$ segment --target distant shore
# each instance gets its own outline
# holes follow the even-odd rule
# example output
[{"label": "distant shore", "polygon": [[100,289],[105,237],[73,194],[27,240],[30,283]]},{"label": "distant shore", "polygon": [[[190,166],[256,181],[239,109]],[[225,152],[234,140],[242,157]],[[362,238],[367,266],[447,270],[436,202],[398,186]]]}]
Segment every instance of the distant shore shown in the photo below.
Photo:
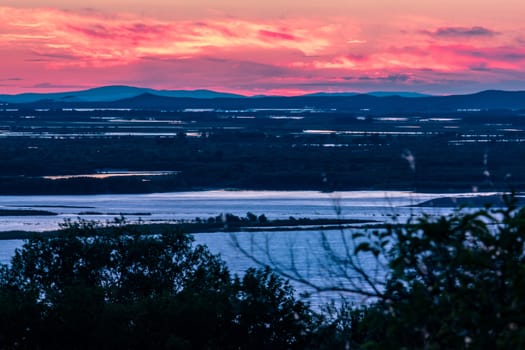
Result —
[{"label": "distant shore", "polygon": [[[141,187],[139,183],[132,187],[123,187],[105,179],[82,179],[90,184],[83,186],[76,186],[70,179],[46,180],[40,184],[40,179],[33,179],[27,178],[23,181],[31,182],[29,186],[11,187],[4,184],[9,183],[9,178],[3,178],[4,186],[0,185],[0,196],[19,196],[60,195],[68,196],[73,195],[126,195],[162,193],[198,192],[215,191],[264,191],[291,192],[312,191],[330,194],[339,192],[360,191],[380,191],[387,192],[394,191],[411,192],[425,194],[468,194],[473,193],[472,187],[455,185],[451,183],[440,186],[383,186],[340,186],[329,189],[316,186],[302,186],[304,187],[282,185],[276,186],[250,186],[236,187],[210,186],[206,187],[198,186],[178,186],[174,187],[168,186],[164,187],[160,186],[151,187],[147,186]],[[476,189],[476,193],[481,194],[499,192],[504,193],[509,192],[509,186]],[[52,184],[47,183],[52,180]]]},{"label": "distant shore", "polygon": [[[216,232],[237,232],[299,231],[313,231],[334,230],[381,225],[379,221],[369,220],[345,219],[328,219],[318,218],[314,219],[304,218],[292,218],[287,219],[267,220],[262,214],[263,219],[250,220],[227,214],[230,221],[225,222],[216,218],[201,219],[176,223],[148,223],[140,224],[134,223],[121,226],[131,232],[140,233],[162,232],[169,231],[180,231],[189,234],[194,234]],[[0,232],[0,240],[26,239],[34,236],[45,235],[59,235],[64,230],[53,230],[40,232],[15,230],[17,231],[10,231]],[[111,226],[102,226],[98,232],[104,232],[106,228],[109,231]]]}]

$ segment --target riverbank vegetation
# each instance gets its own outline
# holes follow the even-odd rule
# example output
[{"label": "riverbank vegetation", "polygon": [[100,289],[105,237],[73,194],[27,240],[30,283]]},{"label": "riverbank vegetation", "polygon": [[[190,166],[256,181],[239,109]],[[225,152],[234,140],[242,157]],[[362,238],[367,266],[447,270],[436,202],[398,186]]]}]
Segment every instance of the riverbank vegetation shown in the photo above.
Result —
[{"label": "riverbank vegetation", "polygon": [[[343,228],[371,226],[378,226],[382,224],[374,220],[370,220],[335,218],[296,218],[292,216],[286,219],[269,219],[263,214],[258,215],[248,212],[245,217],[235,215],[230,213],[226,213],[206,218],[197,217],[191,220],[177,220],[173,222],[151,223],[144,223],[140,218],[136,221],[129,221],[125,214],[110,213],[105,215],[114,215],[113,219],[108,221],[104,224],[94,221],[90,223],[96,225],[100,234],[109,233],[113,230],[112,225],[117,224],[121,226],[125,226],[132,231],[146,235],[152,232],[172,230],[181,231],[187,234],[192,234],[214,232],[230,232],[287,231],[338,230]],[[22,231],[5,231],[0,233],[0,240],[19,239],[27,239],[37,235],[49,236],[62,235],[63,228],[44,232]],[[9,210],[10,216],[31,215],[26,213],[36,213],[32,215],[58,215],[51,212],[36,210]],[[68,219],[58,226],[65,228],[74,222]],[[136,216],[152,215],[150,213],[132,213]],[[79,222],[89,223],[89,220],[79,219]],[[102,213],[93,212],[92,215],[102,215]],[[83,212],[78,215],[90,215]],[[2,212],[0,209],[0,217]]]},{"label": "riverbank vegetation", "polygon": [[[422,217],[403,224],[392,224],[383,229],[363,230],[352,234],[352,240],[343,250],[324,244],[324,263],[331,268],[322,288],[345,294],[367,296],[364,304],[340,304],[313,309],[295,294],[287,281],[270,270],[272,266],[249,270],[242,276],[232,275],[223,261],[202,246],[192,246],[191,237],[173,229],[144,232],[118,223],[102,231],[100,226],[87,222],[69,222],[58,235],[34,236],[15,254],[11,264],[0,269],[0,348],[43,349],[146,349],[150,348],[183,349],[443,349],[498,349],[521,348],[525,346],[525,208],[519,207],[513,196],[504,196],[505,207],[500,209],[483,208],[436,218]],[[374,278],[354,262],[362,254],[371,255],[383,264],[385,271],[381,279]],[[362,278],[361,290],[354,283],[350,270]],[[276,269],[291,279],[300,280],[300,276]]]},{"label": "riverbank vegetation", "polygon": [[[90,111],[34,110],[0,111],[0,157],[3,165],[0,170],[0,194],[12,195],[60,194],[146,193],[211,189],[298,190],[336,191],[347,190],[409,190],[443,192],[470,192],[474,187],[481,191],[507,190],[510,183],[518,190],[525,190],[525,163],[515,161],[525,157],[522,141],[525,136],[523,119],[519,112],[448,113],[437,116],[431,113],[404,113],[372,114],[365,112],[261,110],[257,111],[217,111],[199,112],[144,110],[118,111]],[[418,165],[412,170],[402,158],[409,151]],[[119,176],[108,176],[112,171],[120,172]]]},{"label": "riverbank vegetation", "polygon": [[97,226],[87,223],[74,223],[66,227],[58,237],[33,237],[15,254],[10,267],[4,267],[0,274],[0,348],[47,349],[174,349],[303,348],[308,339],[313,319],[306,305],[295,299],[290,285],[267,270],[249,269],[244,276],[232,276],[222,260],[202,246],[191,246],[191,237],[180,232],[160,232],[156,235],[144,235],[123,227],[116,226],[101,235]]}]

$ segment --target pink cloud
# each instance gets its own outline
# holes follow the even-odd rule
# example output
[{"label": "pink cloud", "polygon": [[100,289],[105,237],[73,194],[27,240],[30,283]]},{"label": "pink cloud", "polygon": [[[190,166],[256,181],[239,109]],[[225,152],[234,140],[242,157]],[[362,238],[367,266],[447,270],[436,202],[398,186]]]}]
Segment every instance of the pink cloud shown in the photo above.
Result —
[{"label": "pink cloud", "polygon": [[515,80],[523,75],[522,68],[525,64],[525,49],[515,41],[516,30],[511,42],[506,32],[481,26],[437,25],[429,32],[414,25],[407,31],[395,23],[386,23],[383,30],[354,23],[343,17],[327,20],[311,18],[288,18],[280,20],[213,17],[197,20],[164,20],[123,13],[105,14],[94,11],[68,12],[55,9],[20,9],[0,7],[0,54],[10,73],[24,80],[9,82],[21,91],[32,86],[54,89],[60,86],[85,85],[91,86],[116,83],[167,88],[208,88],[245,93],[289,92],[325,89],[332,91],[361,91],[367,88],[425,88],[463,82],[484,82],[488,84]]},{"label": "pink cloud", "polygon": [[266,30],[259,30],[259,34],[263,37],[271,39],[291,40],[292,41],[297,40],[297,39],[294,35],[286,34],[288,33],[277,32]]},{"label": "pink cloud", "polygon": [[[112,65],[116,59],[125,64],[147,55],[174,57],[193,55],[205,55],[209,49],[216,47],[222,50],[235,50],[239,48],[248,48],[271,49],[275,47],[285,47],[308,54],[315,54],[330,44],[329,32],[321,30],[304,40],[301,32],[310,32],[310,28],[303,28],[287,33],[280,32],[281,23],[261,22],[219,19],[195,22],[191,21],[169,22],[145,18],[139,19],[122,15],[116,15],[110,19],[95,13],[77,14],[50,9],[30,10],[3,8],[0,15],[9,19],[0,25],[3,33],[0,37],[0,41],[13,46],[28,44],[34,51],[47,53],[54,52],[66,53],[78,58],[69,63],[83,66],[91,64],[98,66],[105,64]],[[57,62],[58,66],[64,62]]]},{"label": "pink cloud", "polygon": [[87,28],[84,28],[72,25],[68,25],[68,29],[79,34],[89,37],[93,37],[99,39],[110,39],[114,38],[114,34],[109,31],[105,26],[100,24],[96,24]]}]

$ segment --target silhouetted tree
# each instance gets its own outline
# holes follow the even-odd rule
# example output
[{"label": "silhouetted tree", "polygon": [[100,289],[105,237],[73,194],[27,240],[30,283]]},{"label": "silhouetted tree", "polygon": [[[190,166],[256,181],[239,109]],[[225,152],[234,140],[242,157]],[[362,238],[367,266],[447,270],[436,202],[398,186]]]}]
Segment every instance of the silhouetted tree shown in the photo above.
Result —
[{"label": "silhouetted tree", "polygon": [[382,238],[377,236],[367,245],[361,245],[356,251],[377,251],[384,253],[383,246],[393,244],[393,249],[388,251],[389,280],[385,290],[379,295],[379,300],[369,311],[367,317],[372,329],[379,329],[383,336],[374,342],[376,348],[389,348],[434,349],[452,348],[497,349],[524,348],[525,341],[525,208],[518,208],[514,196],[505,196],[506,208],[493,210],[483,209],[471,213],[462,212],[435,219],[424,217],[412,224],[391,226],[387,231],[388,235]]},{"label": "silhouetted tree", "polygon": [[[327,331],[331,338],[317,341],[317,346],[378,349],[516,349],[525,347],[525,208],[518,207],[516,197],[507,194],[503,198],[506,207],[456,211],[449,215],[437,217],[424,215],[401,224],[390,224],[385,227],[371,230],[341,230],[341,238],[335,243],[322,233],[320,243],[323,253],[314,257],[322,270],[321,277],[314,279],[300,270],[293,251],[290,253],[291,261],[289,265],[272,256],[272,251],[268,250],[264,260],[236,242],[238,247],[260,264],[268,264],[280,275],[305,285],[309,291],[338,293],[355,302],[322,314],[325,321],[316,329],[316,337]],[[268,249],[270,244],[260,244],[261,249]]]},{"label": "silhouetted tree", "polygon": [[244,277],[232,277],[222,260],[202,246],[192,246],[192,237],[179,232],[162,232],[151,234],[135,232],[123,222],[114,227],[102,227],[89,222],[66,223],[64,230],[56,235],[39,235],[28,240],[21,249],[17,250],[10,266],[3,266],[0,273],[0,348],[51,349],[157,349],[161,348],[182,349],[281,349],[300,348],[309,337],[311,317],[308,307],[295,299],[292,288],[284,281],[267,270],[249,270]]}]

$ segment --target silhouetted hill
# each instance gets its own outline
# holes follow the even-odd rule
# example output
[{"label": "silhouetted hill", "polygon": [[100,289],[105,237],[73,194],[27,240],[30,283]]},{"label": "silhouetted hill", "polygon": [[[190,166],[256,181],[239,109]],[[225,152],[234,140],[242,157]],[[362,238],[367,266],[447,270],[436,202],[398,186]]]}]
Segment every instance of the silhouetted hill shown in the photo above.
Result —
[{"label": "silhouetted hill", "polygon": [[[485,91],[468,95],[432,96],[414,98],[395,95],[377,96],[367,94],[335,96],[329,94],[307,95],[291,97],[271,96],[263,96],[254,98],[242,97],[203,90],[191,91],[162,91],[125,87],[105,87],[85,91],[77,94],[59,95],[61,94],[40,95],[40,100],[27,103],[14,103],[1,99],[6,96],[0,96],[0,101],[7,102],[15,108],[102,108],[121,108],[166,110],[197,109],[221,109],[226,110],[249,109],[301,109],[310,108],[375,114],[394,113],[411,113],[470,112],[492,110],[525,110],[525,91],[508,92],[504,91]],[[126,96],[117,100],[98,96]]]},{"label": "silhouetted hill", "polygon": [[387,96],[381,97],[365,94],[350,96],[305,96],[283,97],[235,98],[196,99],[192,98],[171,98],[146,94],[114,102],[112,106],[126,108],[169,108],[173,109],[188,108],[247,109],[251,108],[300,109],[308,108],[329,109],[335,109],[345,111],[369,111],[373,113],[431,112],[445,112],[505,109],[525,109],[525,92],[484,91],[476,94],[468,95],[435,96],[415,98],[396,96]]},{"label": "silhouetted hill", "polygon": [[[463,197],[445,197],[432,199],[415,205],[417,207],[434,207],[438,208],[455,207],[483,207],[487,205],[495,207],[503,207],[506,205],[501,195],[479,195],[481,196]],[[521,196],[517,196],[515,199],[517,200],[517,204],[521,206],[525,204],[525,198]]]},{"label": "silhouetted hill", "polygon": [[0,101],[11,103],[34,103],[40,101],[71,102],[100,102],[115,101],[135,97],[147,93],[154,95],[181,98],[216,98],[220,97],[224,98],[239,97],[243,97],[242,95],[218,92],[207,90],[157,90],[153,89],[128,86],[105,86],[92,89],[68,92],[54,93],[28,93],[13,95],[0,95]]},{"label": "silhouetted hill", "polygon": [[432,95],[417,93],[418,92],[392,91],[375,91],[371,92],[364,93],[348,92],[337,92],[333,93],[327,92],[319,92],[302,95],[303,96],[314,97],[325,96],[323,97],[330,96],[354,96],[363,94],[368,95],[379,97],[394,96],[409,97],[413,98],[426,97],[432,96]]}]

